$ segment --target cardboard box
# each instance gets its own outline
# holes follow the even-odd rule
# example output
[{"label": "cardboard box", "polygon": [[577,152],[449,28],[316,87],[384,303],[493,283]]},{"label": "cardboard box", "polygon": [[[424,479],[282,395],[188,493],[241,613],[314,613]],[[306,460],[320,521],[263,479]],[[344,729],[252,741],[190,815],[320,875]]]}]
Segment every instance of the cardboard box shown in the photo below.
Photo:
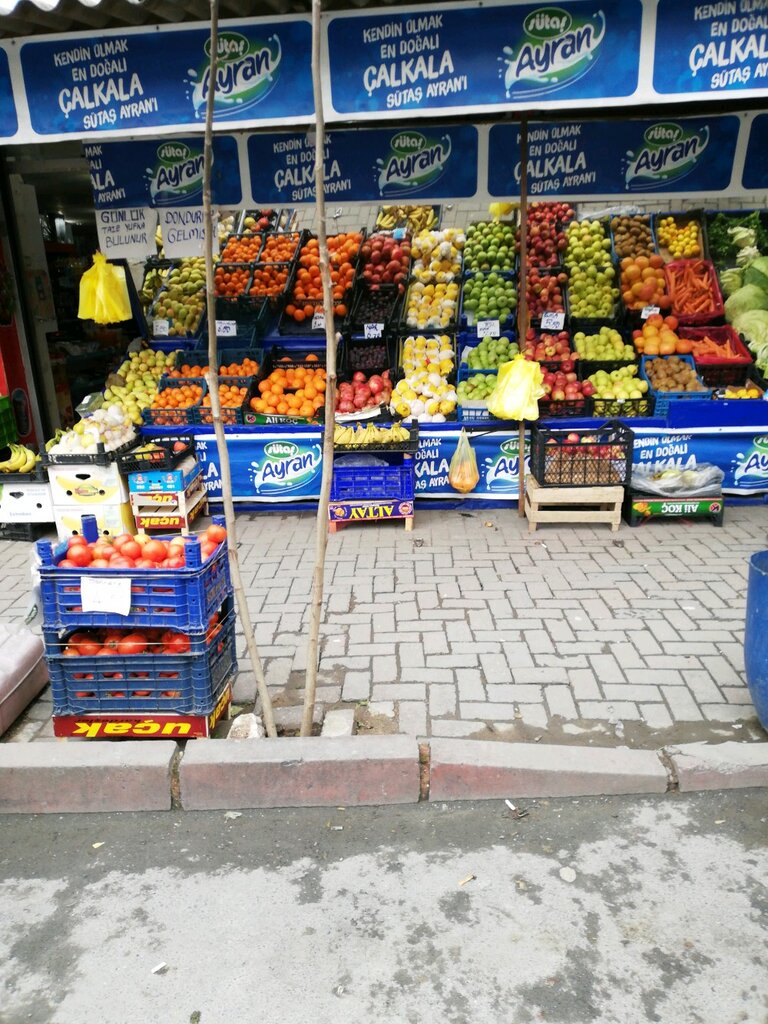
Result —
[{"label": "cardboard box", "polygon": [[129,493],[172,492],[184,492],[194,479],[200,468],[195,457],[192,455],[184,459],[175,469],[153,470],[129,473],[128,478]]},{"label": "cardboard box", "polygon": [[80,504],[68,505],[54,505],[54,519],[59,538],[64,539],[82,532],[81,518],[83,514],[90,514],[95,516],[100,535],[113,537],[123,533],[136,534],[136,528],[130,505],[127,501],[121,504],[87,505]]},{"label": "cardboard box", "polygon": [[50,486],[48,482],[37,481],[23,484],[4,483],[0,476],[0,523],[53,523],[54,513]]},{"label": "cardboard box", "polygon": [[49,465],[48,471],[51,488],[52,499],[55,506],[83,505],[85,511],[90,511],[94,507],[106,504],[116,506],[128,501],[128,490],[125,478],[120,474],[117,464],[100,465],[83,463],[84,464]]}]

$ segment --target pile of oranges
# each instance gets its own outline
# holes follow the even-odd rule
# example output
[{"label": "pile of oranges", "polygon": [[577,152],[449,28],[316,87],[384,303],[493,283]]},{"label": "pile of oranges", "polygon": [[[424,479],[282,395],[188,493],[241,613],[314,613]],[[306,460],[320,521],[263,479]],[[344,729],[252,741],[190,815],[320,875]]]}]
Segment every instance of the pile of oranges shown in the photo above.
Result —
[{"label": "pile of oranges", "polygon": [[200,402],[203,394],[203,388],[196,384],[183,384],[183,385],[165,388],[157,393],[151,405],[151,420],[154,424],[168,426],[185,424],[190,422],[189,410]]},{"label": "pile of oranges", "polygon": [[244,263],[255,262],[258,258],[263,239],[261,234],[246,236],[231,236],[221,254],[221,263]]},{"label": "pile of oranges", "polygon": [[[227,422],[235,422],[235,411],[243,406],[248,391],[248,387],[243,387],[233,384],[219,383],[219,396],[222,409],[222,421]],[[206,394],[202,402],[200,416],[201,422],[206,423],[212,422],[212,413],[206,410],[211,410],[211,394]]]},{"label": "pile of oranges", "polygon": [[251,276],[250,267],[240,267],[221,263],[217,266],[214,276],[214,288],[216,297],[235,298],[246,293]]},{"label": "pile of oranges", "polygon": [[248,294],[254,297],[275,297],[281,295],[287,283],[290,268],[276,263],[259,265],[254,269],[253,280]]},{"label": "pile of oranges", "polygon": [[[222,376],[255,376],[259,371],[259,363],[247,357],[240,363],[223,364],[219,366],[218,373]],[[208,374],[209,366],[192,365],[185,363],[178,369],[174,369],[169,372],[168,376],[175,379],[202,378]]]},{"label": "pile of oranges", "polygon": [[286,263],[292,261],[300,238],[299,233],[284,235],[274,234],[268,236],[259,257],[259,263]]},{"label": "pile of oranges", "polygon": [[[320,271],[319,246],[317,239],[312,238],[300,250],[299,265],[290,303],[286,307],[286,313],[299,323],[310,318],[321,308],[323,293]],[[353,284],[355,275],[354,261],[358,255],[363,235],[358,232],[350,232],[329,237],[327,241],[331,268],[332,295],[334,302],[334,317],[344,317],[349,310],[343,301],[346,294]]]},{"label": "pile of oranges", "polygon": [[[265,414],[291,415],[311,419],[325,403],[326,373],[324,367],[278,366],[265,380],[258,383],[259,397],[251,398],[250,407],[255,412]],[[317,357],[307,356],[309,362],[316,361]]]},{"label": "pile of oranges", "polygon": [[649,305],[657,306],[662,310],[668,310],[671,305],[671,300],[667,293],[663,269],[664,261],[660,255],[626,257],[620,261],[622,299],[626,308],[632,310],[640,310]]}]

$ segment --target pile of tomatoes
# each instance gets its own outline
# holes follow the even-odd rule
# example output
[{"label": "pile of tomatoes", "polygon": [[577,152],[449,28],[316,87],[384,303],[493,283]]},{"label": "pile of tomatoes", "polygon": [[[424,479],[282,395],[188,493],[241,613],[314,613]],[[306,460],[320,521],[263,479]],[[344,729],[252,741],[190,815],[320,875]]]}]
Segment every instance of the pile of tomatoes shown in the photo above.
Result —
[{"label": "pile of tomatoes", "polygon": [[105,655],[136,656],[143,654],[184,655],[189,653],[191,645],[190,639],[186,634],[170,629],[149,629],[134,630],[111,628],[81,630],[71,635],[61,653],[65,656],[73,656],[88,657]]},{"label": "pile of tomatoes", "polygon": [[[89,543],[81,536],[74,536],[68,539],[66,557],[57,563],[57,569],[97,569],[101,568],[118,569],[177,569],[186,566],[185,545],[190,541],[191,537],[175,537],[168,541],[153,539],[142,533],[136,535],[122,534],[113,539],[104,537]],[[201,555],[205,562],[226,538],[226,528],[217,524],[213,524],[199,534]]]},{"label": "pile of tomatoes", "polygon": [[[291,365],[282,366],[278,364],[275,370],[257,386],[261,397],[251,399],[250,406],[254,412],[265,414],[291,415],[311,419],[325,403],[326,376],[325,368],[319,365],[317,368]],[[318,357],[311,354],[306,357],[308,362],[316,361]]]},{"label": "pile of tomatoes", "polygon": [[[319,244],[317,238],[312,238],[301,248],[296,279],[290,300],[285,313],[299,323],[313,317],[315,313],[322,310],[323,291],[320,271]],[[355,264],[363,238],[361,232],[348,232],[327,238],[330,262],[334,316],[345,317],[349,310],[343,300],[355,281]]]}]

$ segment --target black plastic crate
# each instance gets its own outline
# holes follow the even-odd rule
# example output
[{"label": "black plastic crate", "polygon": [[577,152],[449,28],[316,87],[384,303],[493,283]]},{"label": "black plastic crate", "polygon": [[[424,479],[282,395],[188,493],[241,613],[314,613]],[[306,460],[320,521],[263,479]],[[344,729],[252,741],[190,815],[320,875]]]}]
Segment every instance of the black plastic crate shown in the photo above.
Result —
[{"label": "black plastic crate", "polygon": [[648,392],[640,398],[631,399],[599,398],[595,395],[591,397],[593,414],[597,418],[637,418],[642,417],[649,418],[653,416],[655,404],[654,394]]},{"label": "black plastic crate", "polygon": [[592,398],[587,396],[583,396],[573,399],[551,400],[539,399],[538,405],[539,409],[539,414],[542,419],[581,418],[590,417],[592,413]]},{"label": "black plastic crate", "polygon": [[[194,456],[196,452],[194,438],[191,432],[180,431],[172,437],[151,438],[147,443],[158,446],[150,451],[135,450],[120,456],[119,460],[120,471],[125,475],[137,472],[171,470],[190,455]],[[180,442],[184,444],[184,448],[176,451],[174,446]]]},{"label": "black plastic crate", "polygon": [[0,523],[0,541],[32,542],[37,540],[52,529],[52,525],[37,523]]},{"label": "black plastic crate", "polygon": [[359,371],[369,374],[379,372],[386,368],[393,367],[396,355],[394,341],[384,337],[373,339],[347,338],[343,339],[340,346],[338,359],[339,371],[350,374]]},{"label": "black plastic crate", "polygon": [[[225,263],[253,263],[258,261],[259,255],[264,242],[264,235],[257,232],[244,234],[230,234],[226,239],[221,249],[220,262]],[[246,243],[251,247],[251,251],[247,260],[237,260],[232,258],[232,254],[228,254],[228,247],[238,242]]]},{"label": "black plastic crate", "polygon": [[[297,258],[302,242],[302,232],[293,232],[283,233],[271,231],[264,236],[264,243],[260,252],[258,262],[264,264],[271,263],[288,263],[292,264]],[[284,257],[280,259],[275,259],[271,252],[272,244],[269,239],[288,240],[294,244],[292,250],[289,255],[287,243]]]},{"label": "black plastic crate", "polygon": [[[244,411],[251,396],[250,389],[254,377],[239,377],[219,376],[217,380],[219,385],[224,384],[241,388],[245,388],[246,392],[239,406],[229,406],[221,408],[221,421],[226,425],[243,424]],[[205,395],[195,410],[196,422],[200,424],[209,425],[213,424],[213,413],[212,406],[204,404]]]},{"label": "black plastic crate", "polygon": [[107,452],[102,443],[98,443],[94,453],[81,453],[65,454],[49,451],[43,452],[43,465],[80,465],[84,464],[107,465],[118,460],[123,455],[130,451],[140,443],[138,435],[118,448]]},{"label": "black plastic crate", "polygon": [[[197,401],[191,405],[184,407],[154,408],[150,407],[143,410],[142,415],[145,424],[149,425],[171,427],[195,425],[196,421],[196,411],[207,391],[207,383],[203,380],[194,384],[202,389],[202,393]],[[188,382],[183,379],[168,379],[163,384],[162,390],[184,387]]]},{"label": "black plastic crate", "polygon": [[[404,295],[396,286],[381,287],[375,292],[362,283],[358,283],[354,290],[350,312],[345,324],[346,332],[364,335],[366,325],[382,324],[382,335],[387,333],[401,320]],[[381,311],[371,310],[370,303],[381,301]]]},{"label": "black plastic crate", "polygon": [[531,434],[530,459],[531,472],[540,486],[580,487],[607,486],[622,486],[630,481],[634,432],[618,420],[609,420],[592,428],[573,430],[532,425]]}]

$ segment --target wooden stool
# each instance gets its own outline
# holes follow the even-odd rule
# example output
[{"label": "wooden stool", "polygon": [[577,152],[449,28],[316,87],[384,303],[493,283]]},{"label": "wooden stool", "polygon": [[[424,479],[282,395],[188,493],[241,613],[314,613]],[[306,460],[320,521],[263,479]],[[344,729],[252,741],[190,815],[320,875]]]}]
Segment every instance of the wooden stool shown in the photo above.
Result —
[{"label": "wooden stool", "polygon": [[525,511],[529,522],[529,532],[534,532],[540,523],[609,523],[613,532],[618,531],[621,521],[622,505],[624,498],[624,488],[620,486],[572,487],[542,487],[530,474],[526,479]]}]

